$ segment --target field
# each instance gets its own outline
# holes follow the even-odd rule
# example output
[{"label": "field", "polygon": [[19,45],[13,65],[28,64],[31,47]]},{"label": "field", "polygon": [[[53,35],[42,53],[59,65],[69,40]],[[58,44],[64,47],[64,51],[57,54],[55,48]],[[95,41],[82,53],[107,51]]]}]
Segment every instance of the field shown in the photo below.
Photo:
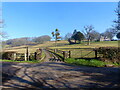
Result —
[{"label": "field", "polygon": [[[88,46],[87,44],[86,46],[87,42],[82,42],[81,44],[77,44],[69,45],[70,44],[66,41],[59,41],[57,42],[57,46],[55,46],[55,42],[51,41],[53,42],[46,42],[43,44],[36,45],[32,46],[28,46],[29,48],[29,52],[32,53],[36,51],[36,49],[40,48],[44,48],[49,47],[51,49],[58,49],[62,51],[69,51],[70,49],[71,53],[71,58],[68,58],[63,61],[66,63],[72,64],[80,66],[99,67],[120,67],[120,63],[108,62],[100,61],[99,59],[95,58],[95,51],[94,53],[93,48],[106,47],[118,47],[118,42],[116,41],[111,41],[95,42],[91,42],[91,45]],[[25,47],[27,46],[20,46],[18,47],[7,48],[3,51],[17,51],[19,53],[25,53],[26,51]],[[19,61],[7,60],[3,60],[6,62],[19,62],[23,63],[21,62],[27,63],[25,62],[30,63],[40,63],[43,61],[30,60],[32,61]],[[43,53],[42,57],[45,57],[45,53]],[[58,54],[62,56],[60,53],[56,53]],[[47,57],[48,59],[51,57]],[[0,61],[4,61],[2,60],[0,60]]]},{"label": "field", "polygon": [[[68,41],[57,41],[57,46],[55,46],[55,42],[53,41],[47,41],[49,42],[45,42],[45,43],[32,46],[28,46],[29,50],[30,53],[34,53],[38,48],[44,48],[49,47],[51,49],[58,49],[64,51],[71,51],[71,57],[74,58],[83,58],[81,57],[86,58],[86,57],[89,58],[94,58],[95,56],[95,52],[93,50],[94,48],[105,47],[118,47],[118,41],[107,41],[95,42],[91,42],[91,44],[89,45],[87,45],[87,42],[83,42],[80,44],[75,44],[69,45]],[[20,46],[18,47],[13,47],[4,49],[3,51],[14,51],[20,53],[24,53],[26,52],[26,48],[25,47],[27,46]]]},{"label": "field", "polygon": [[66,45],[62,46],[52,47],[53,48],[60,48],[58,49],[63,48],[92,48],[105,47],[118,47],[118,41],[103,41],[99,42],[91,42],[91,45],[87,45],[87,42],[83,42],[80,44]]},{"label": "field", "polygon": [[[95,42],[91,42],[91,44],[89,45],[87,45],[87,42],[83,42],[80,44],[75,44],[69,45],[68,41],[57,41],[57,46],[55,46],[55,42],[53,41],[48,41],[50,42],[45,42],[45,43],[32,46],[28,46],[29,50],[30,53],[34,53],[38,48],[44,48],[49,47],[51,49],[58,49],[64,51],[71,51],[71,57],[74,58],[87,58],[85,57],[90,58],[94,58],[95,56],[95,52],[93,50],[94,48],[105,47],[118,47],[118,41],[107,41]],[[18,46],[20,47],[15,47],[7,48],[4,50],[2,51],[14,51],[20,53],[24,53],[26,52],[26,48],[25,47],[27,46]]]},{"label": "field", "polygon": [[[55,42],[53,41],[47,41],[49,42],[45,42],[45,43],[32,46],[28,45],[27,46],[29,48],[29,52],[32,53],[33,53],[37,50],[35,49],[42,48],[51,47],[55,46]],[[14,51],[20,53],[25,53],[26,51],[26,46],[17,46],[19,47],[12,47],[6,48],[2,51],[4,52],[5,51]],[[61,46],[62,44],[62,46],[66,44],[68,44],[68,42],[66,41],[61,41],[56,44],[59,46]]]},{"label": "field", "polygon": [[[74,58],[94,58],[95,56],[95,51],[94,53],[93,49],[101,47],[118,47],[118,42],[116,41],[104,41],[100,42],[91,42],[91,44],[89,45],[87,45],[87,42],[83,42],[80,44],[67,45],[54,47],[49,47],[52,49],[58,49],[64,51],[71,51],[71,57]],[[98,56],[101,56],[99,53]]]}]

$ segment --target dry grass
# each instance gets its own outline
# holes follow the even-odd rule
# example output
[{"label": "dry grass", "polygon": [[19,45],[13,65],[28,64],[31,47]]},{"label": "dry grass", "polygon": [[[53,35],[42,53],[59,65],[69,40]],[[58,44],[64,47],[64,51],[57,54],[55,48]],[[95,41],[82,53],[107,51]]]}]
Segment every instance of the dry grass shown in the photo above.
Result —
[{"label": "dry grass", "polygon": [[51,47],[52,49],[59,48],[59,49],[62,48],[93,48],[106,47],[118,47],[118,41],[104,41],[100,42],[91,42],[91,44],[89,45],[87,45],[87,42],[83,42],[82,44],[79,44],[67,45],[55,47]]},{"label": "dry grass", "polygon": [[[32,46],[28,46],[29,48],[29,52],[32,53],[36,51],[36,49],[41,48],[49,47],[53,49],[58,48],[63,50],[67,50],[62,48],[69,48],[67,49],[74,48],[93,48],[104,47],[107,46],[105,47],[109,46],[114,47],[118,47],[118,42],[116,41],[110,41],[96,42],[92,42],[91,45],[87,46],[89,45],[86,45],[86,42],[81,43],[83,44],[79,44],[67,45],[69,44],[68,41],[57,41],[57,47],[55,47],[55,42],[53,41],[47,41],[49,42],[45,42],[45,43]],[[27,46],[18,46],[20,47],[15,47],[7,48],[3,51],[15,51],[19,53],[25,53],[26,52],[26,48],[25,47]]]},{"label": "dry grass", "polygon": [[[32,53],[36,51],[36,49],[41,48],[42,48],[55,46],[55,42],[53,41],[47,41],[49,42],[45,42],[45,43],[32,46],[29,46],[28,44],[29,52]],[[20,53],[25,53],[26,51],[26,47],[25,49],[26,46],[24,44],[23,46],[19,46],[15,47],[7,48],[4,50],[2,51],[8,51],[6,52],[13,51]],[[68,44],[68,42],[66,41],[57,41],[57,45],[61,45]]]}]

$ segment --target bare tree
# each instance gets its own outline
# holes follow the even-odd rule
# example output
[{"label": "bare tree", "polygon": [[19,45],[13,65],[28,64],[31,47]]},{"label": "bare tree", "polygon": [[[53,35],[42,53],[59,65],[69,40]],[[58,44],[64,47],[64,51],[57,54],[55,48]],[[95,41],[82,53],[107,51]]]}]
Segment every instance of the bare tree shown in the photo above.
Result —
[{"label": "bare tree", "polygon": [[102,34],[105,36],[111,39],[115,36],[116,32],[113,28],[109,28]]},{"label": "bare tree", "polygon": [[8,36],[6,32],[2,30],[3,28],[3,22],[4,21],[0,20],[0,37],[2,41],[3,38],[7,38]]},{"label": "bare tree", "polygon": [[96,41],[99,40],[100,36],[100,33],[94,30],[92,32],[91,30],[90,36],[91,36],[90,40],[92,41]]},{"label": "bare tree", "polygon": [[66,40],[68,40],[70,37],[71,39],[72,33],[67,33],[64,38]]},{"label": "bare tree", "polygon": [[2,30],[4,25],[4,20],[2,18],[2,9],[0,4],[0,38],[7,38],[7,33]]},{"label": "bare tree", "polygon": [[8,36],[6,32],[0,31],[0,37],[3,38],[7,38]]},{"label": "bare tree", "polygon": [[91,25],[86,25],[88,26],[84,26],[84,31],[83,32],[88,42],[87,45],[90,45],[91,35],[91,33],[94,29],[95,28]]}]

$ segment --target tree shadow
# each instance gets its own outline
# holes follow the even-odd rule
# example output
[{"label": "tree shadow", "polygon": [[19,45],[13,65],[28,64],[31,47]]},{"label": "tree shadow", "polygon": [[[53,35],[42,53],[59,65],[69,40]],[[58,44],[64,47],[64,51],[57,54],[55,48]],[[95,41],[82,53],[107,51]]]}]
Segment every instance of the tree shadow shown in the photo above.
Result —
[{"label": "tree shadow", "polygon": [[16,72],[20,70],[20,68],[13,67],[12,65],[16,65],[16,63],[14,62],[10,63],[12,62],[0,62],[2,65],[1,69],[2,67],[2,83],[6,82],[6,81],[11,79],[15,74]]},{"label": "tree shadow", "polygon": [[95,59],[101,59],[99,58],[86,58],[88,57],[84,58],[86,57],[82,58],[83,57],[79,58],[75,58],[77,61],[77,59],[81,59],[90,60],[88,61]]},{"label": "tree shadow", "polygon": [[[3,83],[6,83],[4,82],[10,83],[6,85],[3,86],[8,87],[11,89],[15,88],[16,89],[32,89],[30,88],[35,89],[40,89],[42,87],[47,88],[49,87],[44,87],[43,83],[44,81],[47,85],[47,81],[46,83],[45,80],[41,78],[37,79],[33,76],[37,74],[36,72],[31,76],[30,77],[27,73],[27,67],[28,69],[31,65],[28,67],[27,65],[26,69],[23,64],[23,66],[22,68],[25,68],[24,71],[24,75],[21,77],[20,77],[15,74],[17,72],[14,72],[14,75],[10,74],[8,74],[10,70],[5,71],[5,73],[3,73],[3,78],[2,76],[3,80]],[[20,83],[10,82],[6,82],[8,81],[9,80],[14,80],[19,82]],[[26,76],[31,80],[31,81],[23,79],[25,75]],[[8,67],[11,69],[12,69],[12,63],[10,64],[9,62],[8,65],[11,65],[11,66]],[[29,86],[18,84],[21,83],[26,84],[31,86],[27,87]],[[51,87],[54,88],[52,85],[48,84],[50,88]],[[5,64],[4,62],[5,66],[7,66],[6,63]],[[21,66],[22,66],[22,65],[18,65]]]},{"label": "tree shadow", "polygon": [[[44,66],[51,67],[54,69],[52,70],[56,70],[62,72],[71,71],[69,72],[73,71],[82,72],[83,74],[83,76],[89,76],[91,77],[86,79],[86,80],[90,80],[94,82],[95,83],[86,83],[88,84],[84,87],[91,87],[102,88],[100,87],[105,88],[120,88],[120,76],[119,78],[120,74],[120,68],[106,67],[91,67],[79,66],[81,67],[77,66],[71,65],[64,63],[56,63],[48,62],[50,63],[46,63],[48,64]],[[67,67],[73,67],[71,68],[65,68]],[[63,65],[63,67],[61,66],[59,65]],[[103,84],[104,83],[108,83],[107,84]],[[103,83],[101,84],[99,83]],[[73,76],[74,78],[74,75]]]},{"label": "tree shadow", "polygon": [[57,61],[58,63],[58,61],[62,62],[63,61],[58,58],[57,60],[55,57],[51,57],[53,58],[49,58],[49,61]]},{"label": "tree shadow", "polygon": [[[22,85],[18,83],[9,82],[9,86],[8,84],[7,87],[14,88],[30,89],[31,88],[35,89],[48,88],[52,88],[57,89],[59,87],[68,88],[68,89],[72,87],[72,85],[76,86],[78,88],[120,88],[119,85],[120,77],[119,79],[120,72],[120,68],[104,67],[94,67],[76,66],[64,63],[50,62],[43,62],[45,63],[37,64],[24,64],[26,65],[21,64],[17,65],[22,67],[20,68],[24,68],[23,74],[22,77],[15,75],[10,79],[12,79],[16,80],[21,83],[23,83],[26,85]],[[70,74],[64,74],[60,76],[60,72],[59,75],[59,77],[55,77],[53,72],[51,71],[47,71],[49,72],[43,71],[41,70],[45,68],[52,68],[53,71],[66,72],[70,72]],[[68,80],[71,78],[78,78],[87,77],[85,76],[89,76],[89,78],[85,78],[84,81],[79,81],[76,83],[74,83]],[[87,80],[89,80],[92,82],[86,82],[86,84],[84,85],[80,84],[80,82],[83,82]],[[30,72],[29,73],[30,68],[37,68],[40,70],[34,70]],[[31,80],[24,79],[25,76]],[[81,75],[77,74],[78,72],[82,73]],[[51,81],[53,83],[48,83]],[[103,83],[107,83],[108,84],[103,84]],[[74,74],[73,72],[74,70]],[[11,66],[12,68],[12,65]],[[27,86],[28,85],[30,86]]]}]

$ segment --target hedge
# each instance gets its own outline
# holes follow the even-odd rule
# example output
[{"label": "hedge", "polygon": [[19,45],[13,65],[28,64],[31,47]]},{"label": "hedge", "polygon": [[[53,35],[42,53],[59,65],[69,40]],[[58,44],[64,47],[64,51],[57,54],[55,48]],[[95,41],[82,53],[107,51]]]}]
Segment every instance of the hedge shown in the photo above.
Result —
[{"label": "hedge", "polygon": [[120,62],[120,47],[99,47],[101,48],[96,49],[98,54],[102,54],[102,58],[109,60],[113,62]]}]

